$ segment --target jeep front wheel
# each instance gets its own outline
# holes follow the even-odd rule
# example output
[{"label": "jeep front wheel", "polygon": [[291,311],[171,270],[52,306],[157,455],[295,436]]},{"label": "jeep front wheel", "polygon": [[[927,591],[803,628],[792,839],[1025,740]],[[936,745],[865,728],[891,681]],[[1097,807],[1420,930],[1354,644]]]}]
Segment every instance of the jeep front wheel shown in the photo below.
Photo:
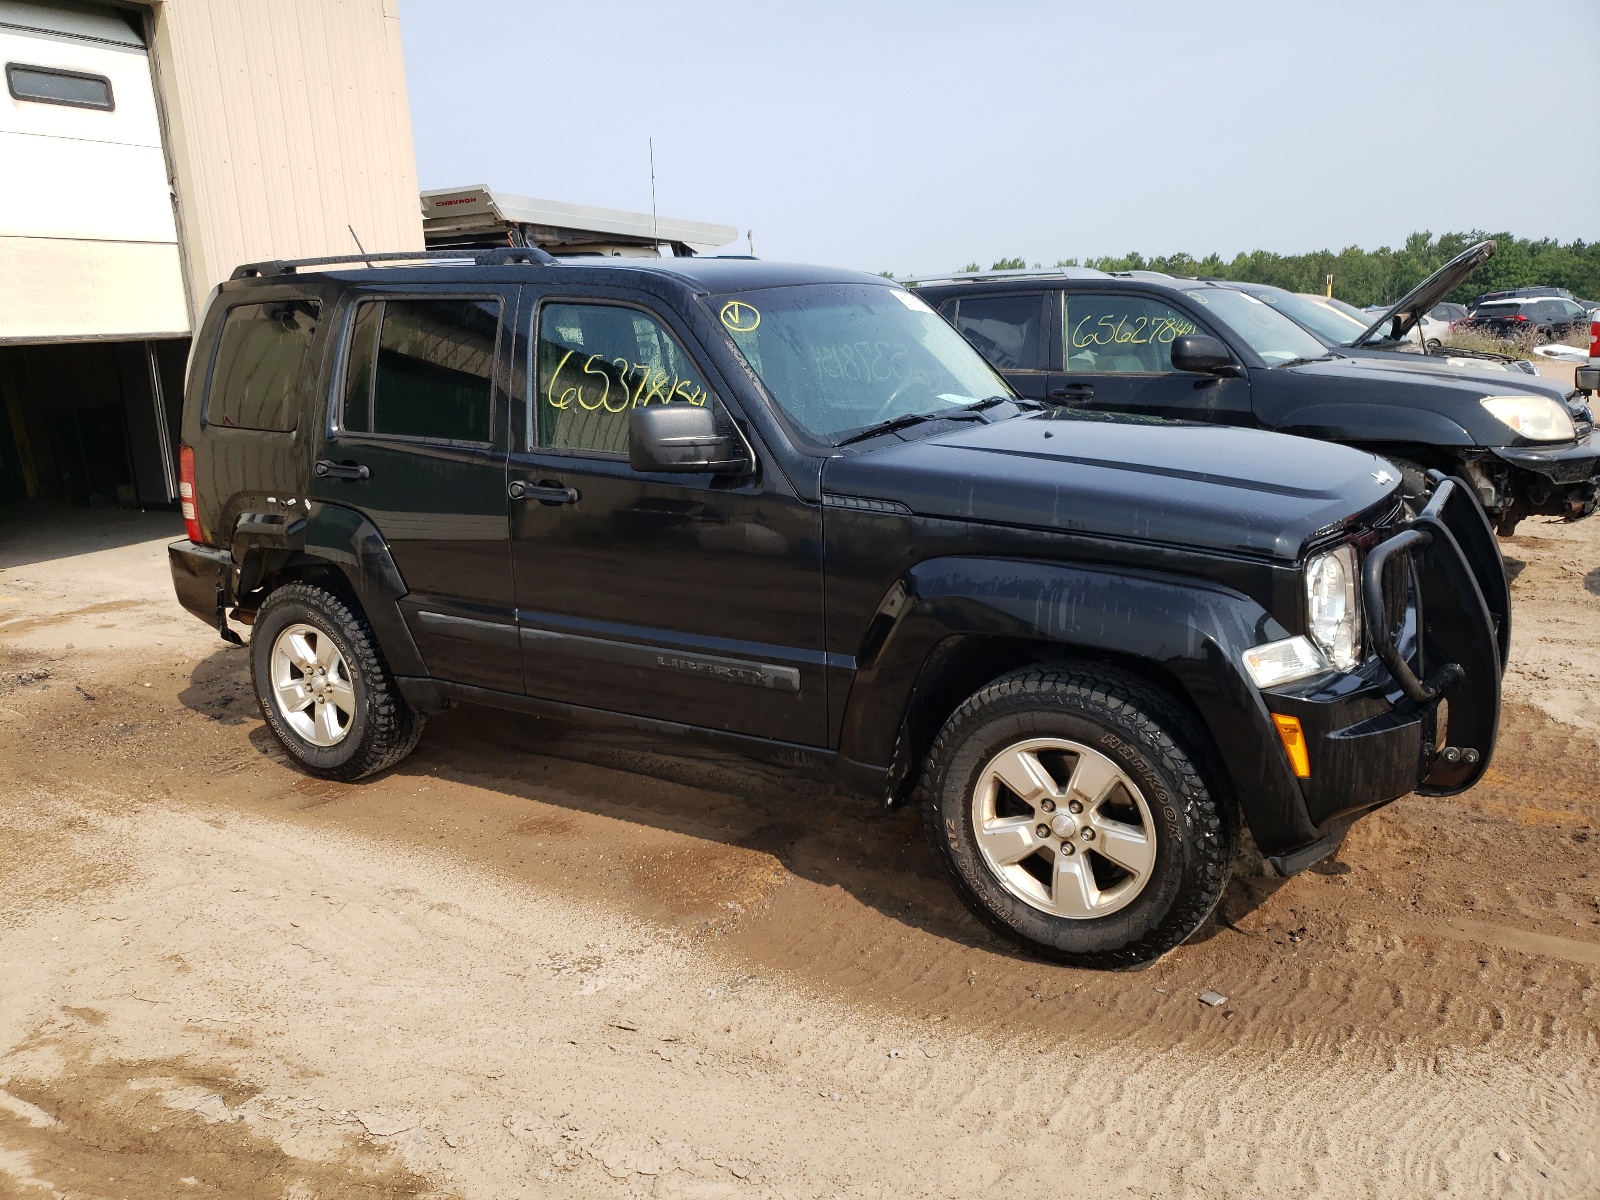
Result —
[{"label": "jeep front wheel", "polygon": [[403,759],[414,748],[422,733],[423,717],[412,710],[398,691],[371,628],[359,610],[333,591],[312,584],[294,583],[273,592],[261,606],[252,629],[250,650],[253,685],[265,721],[298,766],[320,777],[349,781],[380,771]]},{"label": "jeep front wheel", "polygon": [[1200,736],[1191,719],[1163,693],[1138,678],[1108,667],[1085,673],[1066,667],[1026,668],[989,684],[963,704],[944,726],[931,752],[923,789],[924,820],[930,840],[963,900],[984,923],[1044,956],[1082,966],[1133,966],[1152,960],[1192,935],[1220,900],[1232,853],[1230,825],[1192,758]]}]

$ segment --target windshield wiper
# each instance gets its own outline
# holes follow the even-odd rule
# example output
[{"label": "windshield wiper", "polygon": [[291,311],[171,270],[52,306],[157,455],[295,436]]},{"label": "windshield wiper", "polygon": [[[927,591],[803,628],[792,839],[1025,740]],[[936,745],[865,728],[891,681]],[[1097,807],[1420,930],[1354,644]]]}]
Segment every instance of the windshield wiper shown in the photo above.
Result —
[{"label": "windshield wiper", "polygon": [[960,411],[973,412],[980,412],[996,406],[1003,403],[1010,402],[1020,406],[1031,406],[1037,409],[1044,409],[1050,407],[1042,401],[1015,396],[997,394],[963,407]]},{"label": "windshield wiper", "polygon": [[982,419],[981,413],[974,408],[965,406],[951,410],[906,414],[865,428],[835,442],[836,446],[840,447],[922,423],[941,420]]},{"label": "windshield wiper", "polygon": [[1339,356],[1330,351],[1320,356],[1312,357],[1300,357],[1280,363],[1274,365],[1274,369],[1292,367],[1310,363],[1328,361]]},{"label": "windshield wiper", "polygon": [[867,427],[835,442],[836,446],[841,447],[918,424],[941,420],[983,419],[982,412],[1005,402],[1033,405],[1041,409],[1047,407],[1044,402],[1004,395],[995,395],[973,403],[946,410],[907,414]]}]

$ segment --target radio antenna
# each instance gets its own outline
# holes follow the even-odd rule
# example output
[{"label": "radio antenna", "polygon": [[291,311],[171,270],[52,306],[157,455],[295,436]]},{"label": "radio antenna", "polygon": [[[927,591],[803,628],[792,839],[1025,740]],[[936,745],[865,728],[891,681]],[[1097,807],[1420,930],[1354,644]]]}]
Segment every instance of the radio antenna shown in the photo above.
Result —
[{"label": "radio antenna", "polygon": [[347,228],[351,234],[359,251],[369,267],[373,265],[358,237],[353,228],[353,224],[347,224]]},{"label": "radio antenna", "polygon": [[652,241],[659,256],[659,246],[656,195],[656,186],[653,153],[653,137],[648,139],[649,151],[652,219]]}]

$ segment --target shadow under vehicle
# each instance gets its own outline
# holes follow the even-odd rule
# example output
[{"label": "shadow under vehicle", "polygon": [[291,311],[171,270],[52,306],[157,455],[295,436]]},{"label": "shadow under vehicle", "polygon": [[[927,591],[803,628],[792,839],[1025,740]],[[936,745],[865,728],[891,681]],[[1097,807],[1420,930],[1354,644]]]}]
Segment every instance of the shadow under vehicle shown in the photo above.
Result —
[{"label": "shadow under vehicle", "polygon": [[1086,412],[1120,412],[1266,429],[1355,446],[1382,456],[1395,466],[1413,508],[1424,501],[1429,470],[1465,479],[1498,532],[1508,536],[1523,518],[1535,514],[1577,519],[1593,513],[1600,484],[1600,448],[1592,440],[1592,416],[1585,398],[1488,356],[1428,355],[1406,340],[1415,320],[1494,249],[1485,242],[1455,259],[1346,344],[1335,344],[1286,312],[1299,303],[1337,320],[1342,316],[1280,289],[1140,271],[1110,275],[1093,270],[1005,273],[910,281],[1024,396]]},{"label": "shadow under vehicle", "polygon": [[389,768],[416,747],[428,715],[467,702],[674,739],[825,771],[891,806],[914,799],[943,874],[977,917],[1036,953],[1086,966],[1141,965],[1195,933],[1221,896],[1243,827],[1285,875],[1328,857],[1360,815],[1412,791],[1451,795],[1478,781],[1494,752],[1510,614],[1505,574],[1493,535],[1463,482],[1435,474],[1420,512],[1406,509],[1391,470],[1368,452],[1265,432],[1055,409],[1017,395],[924,301],[889,281],[849,272],[742,260],[552,259],[535,249],[369,257],[386,268],[318,260],[245,266],[207,302],[185,395],[181,476],[187,537],[168,550],[179,602],[231,640],[249,626],[251,679],[267,727],[302,770],[349,780]]}]

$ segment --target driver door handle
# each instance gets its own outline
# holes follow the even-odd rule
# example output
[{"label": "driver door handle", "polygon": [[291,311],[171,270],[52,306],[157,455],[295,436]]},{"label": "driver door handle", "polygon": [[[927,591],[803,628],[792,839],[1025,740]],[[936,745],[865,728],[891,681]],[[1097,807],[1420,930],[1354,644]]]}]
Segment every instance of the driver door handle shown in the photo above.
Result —
[{"label": "driver door handle", "polygon": [[548,506],[576,503],[580,498],[579,490],[553,481],[545,480],[535,484],[518,481],[511,482],[508,487],[508,496],[516,500],[531,499]]},{"label": "driver door handle", "polygon": [[314,472],[318,477],[352,481],[358,481],[370,478],[370,468],[349,461],[340,463],[325,458],[314,463]]},{"label": "driver door handle", "polygon": [[1087,400],[1092,398],[1094,394],[1094,388],[1092,384],[1086,383],[1072,383],[1052,390],[1049,397],[1053,400]]}]

